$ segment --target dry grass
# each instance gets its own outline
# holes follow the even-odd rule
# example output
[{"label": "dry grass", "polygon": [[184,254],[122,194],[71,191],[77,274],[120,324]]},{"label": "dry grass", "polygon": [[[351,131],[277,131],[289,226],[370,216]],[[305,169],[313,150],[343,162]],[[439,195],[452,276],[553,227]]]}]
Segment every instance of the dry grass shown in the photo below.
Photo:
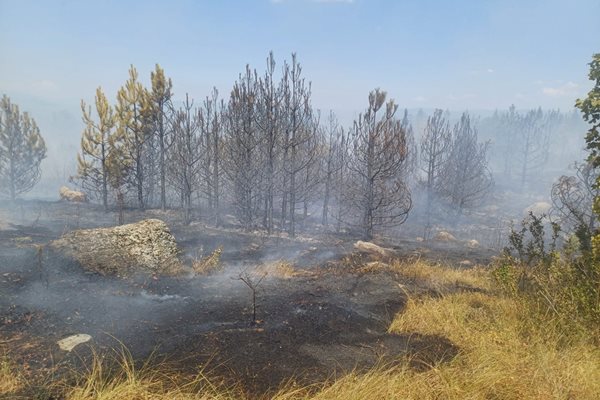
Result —
[{"label": "dry grass", "polygon": [[289,262],[284,260],[279,260],[272,262],[264,263],[256,267],[257,273],[262,274],[266,274],[271,277],[282,279],[289,279],[295,277],[301,276],[305,276],[310,275],[308,271],[297,269]]},{"label": "dry grass", "polygon": [[221,245],[209,255],[204,257],[197,257],[192,263],[192,267],[195,273],[204,275],[216,272],[222,268],[221,256],[223,249]]},{"label": "dry grass", "polygon": [[[408,279],[431,282],[442,287],[466,286],[482,290],[451,291],[437,298],[425,297],[409,299],[406,310],[396,316],[389,329],[391,333],[414,333],[444,336],[456,344],[461,350],[453,361],[434,365],[424,372],[415,371],[407,365],[391,369],[379,368],[363,374],[354,373],[335,381],[301,388],[290,386],[283,388],[273,398],[278,400],[315,399],[487,399],[597,399],[600,392],[600,349],[592,344],[577,338],[567,340],[561,332],[531,324],[530,309],[513,298],[504,297],[494,294],[488,274],[484,269],[458,270],[418,262],[413,264],[395,263],[389,266]],[[195,378],[187,379],[158,367],[135,369],[128,356],[123,358],[116,373],[104,370],[101,362],[94,363],[93,367],[76,386],[65,388],[66,399],[71,400],[155,400],[216,400],[245,398],[236,388],[213,384],[200,372]]]},{"label": "dry grass", "polygon": [[420,393],[419,398],[435,398],[436,392],[445,398],[502,399],[539,399],[560,398],[595,399],[600,391],[600,349],[584,342],[577,342],[565,345],[559,332],[548,331],[529,325],[526,313],[528,309],[514,300],[481,293],[452,293],[437,299],[428,298],[420,301],[410,300],[406,311],[397,317],[389,329],[393,332],[416,332],[445,336],[462,348],[459,356],[451,363],[437,366],[425,374],[417,374],[411,380],[421,381],[422,388],[429,388],[431,394]]},{"label": "dry grass", "polygon": [[[366,374],[351,374],[315,391],[315,387],[280,392],[276,399],[471,399],[597,399],[600,392],[600,349],[589,343],[576,341],[566,344],[562,333],[531,325],[527,314],[530,309],[514,300],[480,292],[459,292],[436,298],[411,299],[403,313],[397,315],[390,328],[391,333],[417,333],[447,337],[461,348],[459,355],[451,362],[432,366],[425,372],[418,372],[406,367],[374,370]],[[461,283],[488,290],[490,282],[483,270],[454,270],[420,264],[411,266],[401,265],[406,275],[416,279],[434,278],[441,285]]]},{"label": "dry grass", "polygon": [[23,387],[23,380],[21,376],[13,367],[7,358],[3,357],[0,361],[0,395],[7,395],[15,393]]},{"label": "dry grass", "polygon": [[96,356],[89,371],[82,376],[78,384],[73,387],[69,387],[64,390],[66,400],[220,400],[240,398],[241,394],[235,387],[231,388],[221,384],[215,385],[204,375],[204,371],[200,370],[196,376],[191,378],[182,376],[173,371],[166,365],[148,362],[137,370],[130,355],[125,351],[117,358],[116,368],[106,369],[107,363],[101,361],[100,357]]},{"label": "dry grass", "polygon": [[460,269],[438,264],[430,264],[422,260],[408,261],[395,260],[390,266],[391,269],[405,279],[414,282],[420,283],[436,289],[441,289],[453,287],[465,287],[476,288],[484,290],[490,290],[492,283],[487,269],[481,267],[477,267],[466,269]]}]

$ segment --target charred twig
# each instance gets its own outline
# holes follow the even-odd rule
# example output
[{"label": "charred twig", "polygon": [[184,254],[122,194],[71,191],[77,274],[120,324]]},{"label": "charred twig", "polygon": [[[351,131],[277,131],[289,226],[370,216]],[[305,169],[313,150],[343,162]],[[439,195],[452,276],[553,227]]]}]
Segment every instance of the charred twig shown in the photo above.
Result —
[{"label": "charred twig", "polygon": [[240,280],[249,287],[252,292],[253,313],[252,322],[254,325],[257,321],[256,314],[256,293],[257,289],[261,283],[268,273],[266,272],[259,277],[258,276],[254,277],[246,271],[242,271],[238,278]]}]

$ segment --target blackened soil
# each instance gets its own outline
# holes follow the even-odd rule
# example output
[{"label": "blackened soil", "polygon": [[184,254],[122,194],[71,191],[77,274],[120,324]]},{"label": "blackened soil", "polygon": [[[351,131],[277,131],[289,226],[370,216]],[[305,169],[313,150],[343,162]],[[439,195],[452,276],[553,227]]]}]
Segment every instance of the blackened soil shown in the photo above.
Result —
[{"label": "blackened soil", "polygon": [[[399,335],[387,333],[391,320],[405,305],[407,283],[390,271],[363,273],[339,260],[351,251],[353,241],[319,235],[319,239],[270,237],[199,226],[184,227],[171,221],[172,229],[187,258],[223,247],[223,270],[208,276],[157,277],[153,276],[104,277],[84,272],[78,265],[43,246],[66,229],[49,218],[29,225],[12,225],[0,231],[0,340],[11,359],[35,380],[44,381],[50,374],[61,376],[90,362],[93,351],[104,355],[124,346],[136,360],[144,360],[151,356],[185,372],[194,373],[203,368],[212,374],[242,385],[250,397],[258,397],[293,379],[303,384],[317,382],[354,370],[368,369],[379,363],[392,364],[409,361],[414,368],[423,369],[452,358],[459,350],[445,338],[415,334]],[[60,350],[56,341],[77,333],[88,333],[93,339],[69,352]],[[253,314],[252,289],[241,280],[241,275],[256,287],[256,320]],[[289,260],[291,268],[278,269],[278,260]],[[89,219],[82,217],[78,224],[90,226]],[[108,225],[105,220],[96,225]]]}]

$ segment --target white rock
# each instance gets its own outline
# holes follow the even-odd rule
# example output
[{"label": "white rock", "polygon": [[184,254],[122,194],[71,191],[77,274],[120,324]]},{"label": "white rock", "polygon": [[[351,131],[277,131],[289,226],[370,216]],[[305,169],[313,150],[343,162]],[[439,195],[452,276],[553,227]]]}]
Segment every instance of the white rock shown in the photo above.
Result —
[{"label": "white rock", "polygon": [[76,334],[60,340],[56,343],[59,345],[60,349],[69,352],[78,345],[89,341],[93,338],[87,334]]},{"label": "white rock", "polygon": [[444,231],[441,231],[437,233],[434,238],[435,240],[447,242],[456,241],[456,239],[453,235],[449,233]]},{"label": "white rock", "polygon": [[469,248],[478,248],[480,245],[478,241],[473,239],[468,241],[467,241],[465,245]]},{"label": "white rock", "polygon": [[392,250],[384,248],[375,244],[371,242],[358,241],[354,244],[354,248],[360,251],[368,253],[374,253],[378,254],[382,256],[388,256],[392,254]]}]

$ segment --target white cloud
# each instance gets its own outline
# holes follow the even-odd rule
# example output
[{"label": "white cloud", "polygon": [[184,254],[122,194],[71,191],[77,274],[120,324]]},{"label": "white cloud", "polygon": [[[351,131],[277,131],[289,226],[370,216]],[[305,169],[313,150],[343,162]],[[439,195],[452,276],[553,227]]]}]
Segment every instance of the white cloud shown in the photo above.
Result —
[{"label": "white cloud", "polygon": [[426,97],[425,97],[421,95],[420,95],[416,97],[415,96],[414,101],[421,103],[425,102],[427,101]]},{"label": "white cloud", "polygon": [[489,73],[493,73],[494,71],[494,69],[490,68],[488,68],[487,71]]},{"label": "white cloud", "polygon": [[578,91],[579,85],[570,81],[566,83],[558,86],[552,87],[546,87],[542,88],[542,93],[547,96],[553,97],[574,96]]}]

